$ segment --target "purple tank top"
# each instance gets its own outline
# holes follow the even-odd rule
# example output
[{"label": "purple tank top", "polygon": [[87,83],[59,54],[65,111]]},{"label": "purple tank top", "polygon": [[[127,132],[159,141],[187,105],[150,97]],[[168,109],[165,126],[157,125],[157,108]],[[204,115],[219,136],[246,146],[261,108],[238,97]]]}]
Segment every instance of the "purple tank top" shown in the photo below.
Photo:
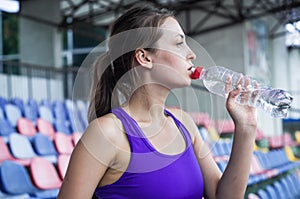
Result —
[{"label": "purple tank top", "polygon": [[165,110],[166,115],[171,116],[184,137],[186,143],[186,147],[185,151],[179,154],[173,155],[162,154],[156,150],[145,136],[135,120],[131,117],[121,108],[112,109],[112,113],[116,115],[122,122],[124,128],[131,148],[131,157],[128,167],[121,177],[114,183],[100,187],[95,190],[95,194],[98,198],[105,199],[178,199],[201,199],[204,191],[204,184],[202,174],[194,152],[190,136],[187,130],[180,121],[173,116],[169,111]]}]

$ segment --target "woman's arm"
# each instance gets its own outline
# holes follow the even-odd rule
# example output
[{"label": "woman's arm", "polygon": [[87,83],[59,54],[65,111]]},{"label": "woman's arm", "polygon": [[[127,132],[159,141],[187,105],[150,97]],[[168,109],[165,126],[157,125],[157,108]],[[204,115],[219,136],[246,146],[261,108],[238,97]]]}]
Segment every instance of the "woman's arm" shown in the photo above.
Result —
[{"label": "woman's arm", "polygon": [[115,133],[112,126],[112,119],[103,117],[96,120],[91,123],[76,146],[72,154],[64,180],[57,199],[85,199],[92,198],[94,192],[105,173],[114,160],[116,156],[116,149],[112,143],[114,143],[116,139]]},{"label": "woman's arm", "polygon": [[[208,146],[203,141],[196,126],[191,119],[185,122],[190,132],[194,132],[194,150],[204,177],[206,198],[220,198],[224,199],[229,198],[231,199],[236,198],[240,199],[244,197],[245,191],[247,186],[251,163],[257,125],[256,109],[252,107],[237,104],[235,101],[241,91],[241,87],[239,85],[238,88],[229,93],[226,104],[227,109],[235,124],[235,128],[232,149],[229,161],[227,167],[222,175],[211,154]],[[232,80],[228,79],[227,82],[227,89],[229,89]],[[245,81],[245,86],[247,86],[247,81]],[[238,85],[241,82],[237,82]],[[185,117],[189,119],[189,116]],[[246,101],[247,95],[245,99]]]}]

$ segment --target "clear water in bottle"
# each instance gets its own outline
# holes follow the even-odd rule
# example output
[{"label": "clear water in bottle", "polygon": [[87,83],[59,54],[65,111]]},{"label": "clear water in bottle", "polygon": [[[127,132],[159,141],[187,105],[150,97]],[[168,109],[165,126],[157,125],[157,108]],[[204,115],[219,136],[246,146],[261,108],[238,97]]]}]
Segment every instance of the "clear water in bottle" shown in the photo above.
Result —
[{"label": "clear water in bottle", "polygon": [[[293,98],[289,93],[285,91],[280,89],[276,89],[269,87],[260,87],[254,86],[257,84],[255,80],[251,80],[247,88],[242,88],[243,90],[239,96],[238,95],[237,101],[239,104],[252,106],[263,110],[268,113],[273,117],[287,117],[288,111],[290,109]],[[243,75],[221,66],[215,66],[207,68],[202,68],[198,70],[198,74],[195,75],[195,70],[192,79],[202,79],[204,85],[210,92],[218,95],[223,97],[227,97],[227,93],[225,89],[226,81],[226,77],[229,76],[232,78],[232,88],[235,88],[236,81]],[[243,81],[241,85],[244,85]]]}]

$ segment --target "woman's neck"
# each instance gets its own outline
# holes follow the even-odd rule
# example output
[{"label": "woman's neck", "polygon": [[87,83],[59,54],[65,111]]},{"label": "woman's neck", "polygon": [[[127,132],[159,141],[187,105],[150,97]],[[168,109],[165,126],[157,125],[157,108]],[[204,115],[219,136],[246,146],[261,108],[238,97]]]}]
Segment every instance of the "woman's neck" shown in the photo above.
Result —
[{"label": "woman's neck", "polygon": [[161,120],[165,118],[164,110],[165,108],[165,102],[167,97],[170,91],[166,88],[162,87],[158,85],[147,85],[140,88],[133,94],[128,103],[124,107],[129,114],[138,122],[147,123],[154,123]]}]

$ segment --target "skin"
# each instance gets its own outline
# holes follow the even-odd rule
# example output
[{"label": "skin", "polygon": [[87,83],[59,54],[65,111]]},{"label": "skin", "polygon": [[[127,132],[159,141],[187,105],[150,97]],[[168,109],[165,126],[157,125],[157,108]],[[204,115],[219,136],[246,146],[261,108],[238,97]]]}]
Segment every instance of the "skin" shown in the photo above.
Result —
[{"label": "skin", "polygon": [[[158,42],[158,47],[162,46],[165,48],[153,53],[140,49],[136,50],[136,60],[144,69],[143,78],[148,81],[161,83],[146,84],[139,88],[122,108],[136,121],[153,146],[160,152],[166,154],[177,154],[183,152],[186,146],[183,137],[172,119],[164,114],[165,102],[171,89],[189,86],[191,82],[190,78],[192,62],[196,57],[186,43],[183,30],[174,18],[168,17],[160,27],[172,31],[172,34],[164,34]],[[65,178],[57,199],[76,199],[91,198],[96,188],[113,183],[119,179],[126,169],[130,160],[130,147],[121,122],[111,113],[92,121],[86,130],[83,140],[79,141],[72,154]],[[242,77],[236,83],[237,89],[231,90],[231,80],[228,76],[226,83],[226,88],[228,92],[226,107],[235,124],[235,128],[231,155],[226,169],[223,174],[221,173],[203,140],[202,140],[197,127],[189,115],[180,109],[169,109],[185,126],[191,135],[195,154],[203,174],[205,185],[205,198],[220,198],[224,199],[243,198],[247,184],[250,168],[257,124],[256,112],[255,108],[241,105],[234,102],[240,93]],[[247,88],[249,81],[245,80],[243,85]],[[92,148],[93,143],[97,148]]]}]

